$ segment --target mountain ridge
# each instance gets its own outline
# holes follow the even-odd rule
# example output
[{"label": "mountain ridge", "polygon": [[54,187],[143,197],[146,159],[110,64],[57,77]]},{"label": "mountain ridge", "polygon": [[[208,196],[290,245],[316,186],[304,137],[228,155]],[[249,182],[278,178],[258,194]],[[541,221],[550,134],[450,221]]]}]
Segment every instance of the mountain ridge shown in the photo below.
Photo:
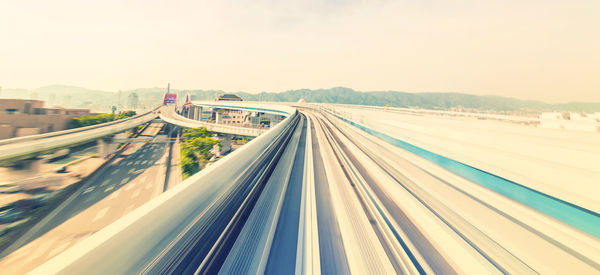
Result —
[{"label": "mountain ridge", "polygon": [[[508,112],[574,111],[579,112],[600,112],[600,102],[572,102],[551,104],[542,101],[519,99],[493,95],[476,95],[461,93],[428,92],[424,93],[414,93],[395,91],[373,91],[363,92],[344,87],[333,87],[328,89],[295,89],[277,93],[273,92],[263,92],[255,94],[241,91],[235,93],[245,100],[252,101],[296,102],[301,99],[315,103],[332,103],[400,107],[411,107],[442,110],[461,109],[476,111]],[[166,89],[159,87],[130,89],[119,93],[84,88],[75,86],[57,84],[41,87],[33,90],[4,88],[0,96],[4,98],[35,98],[48,101],[53,104],[60,103],[61,97],[64,105],[75,97],[86,104],[79,104],[75,102],[66,107],[84,107],[91,105],[107,108],[112,105],[119,104],[124,105],[130,93],[144,94],[144,101],[150,102],[160,100]],[[226,92],[219,90],[185,89],[187,90],[173,89],[171,91],[177,93],[183,98],[188,92],[194,100],[212,100],[218,95]]]}]

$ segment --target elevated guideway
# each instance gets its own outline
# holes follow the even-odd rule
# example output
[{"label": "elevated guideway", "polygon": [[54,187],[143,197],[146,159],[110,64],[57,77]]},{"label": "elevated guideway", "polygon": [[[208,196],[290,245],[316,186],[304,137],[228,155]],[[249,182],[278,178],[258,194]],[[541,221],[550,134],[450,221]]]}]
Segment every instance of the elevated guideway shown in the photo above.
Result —
[{"label": "elevated guideway", "polygon": [[[531,190],[542,193],[580,208],[600,214],[600,199],[595,194],[600,192],[600,187],[597,183],[600,179],[600,166],[596,165],[600,160],[600,141],[598,133],[569,131],[546,129],[511,122],[471,118],[429,115],[424,112],[410,113],[393,109],[345,105],[320,105],[325,110],[370,133],[415,153],[473,180],[478,176],[489,185],[497,185],[497,191],[515,186],[520,186],[513,196],[527,200],[542,202]],[[511,190],[506,190],[506,195],[511,196]],[[489,174],[496,175],[496,179],[492,178]],[[574,216],[567,213],[566,218]]]},{"label": "elevated guideway", "polygon": [[[212,249],[221,245],[230,246],[231,239],[223,238],[221,233],[231,233],[230,228],[238,228],[243,222],[242,218],[249,214],[237,209],[250,211],[275,167],[299,122],[300,116],[294,108],[287,106],[266,106],[258,104],[237,104],[231,107],[270,110],[287,117],[285,119],[245,145],[153,200],[57,257],[57,261],[48,262],[45,267],[41,266],[42,273],[65,272],[129,273],[161,271],[188,272],[201,267],[211,271],[215,266],[204,261],[208,256],[223,257],[218,250]],[[68,260],[58,263],[63,254]],[[229,107],[223,103],[221,107]]]},{"label": "elevated guideway", "polygon": [[[149,112],[125,119],[84,127],[73,129],[23,137],[8,139],[0,141],[0,164],[8,164],[19,160],[31,158],[36,156],[76,145],[119,133],[149,122],[159,117],[165,122],[187,128],[204,127],[212,131],[221,133],[248,136],[258,136],[267,130],[262,128],[239,127],[235,126],[203,122],[186,118],[177,114],[173,107],[163,106]],[[258,111],[283,115],[289,114],[291,110],[275,110],[267,108],[264,104],[256,103],[224,103],[216,104],[213,102],[194,102],[194,104],[238,110]]]},{"label": "elevated guideway", "polygon": [[73,129],[23,137],[8,139],[0,141],[0,164],[5,164],[19,160],[33,157],[50,152],[95,140],[107,136],[113,135],[133,128],[151,121],[158,116],[154,110],[149,112],[125,119],[84,127]]},{"label": "elevated guideway", "polygon": [[170,190],[34,270],[33,274],[111,274],[115,273],[170,274],[439,274],[560,273],[594,274],[600,272],[599,216],[592,215],[589,220],[592,227],[585,231],[482,184],[393,142],[366,130],[365,126],[334,112],[307,105],[296,107],[247,103],[218,103],[221,108],[269,109],[286,116],[284,120],[237,150]]},{"label": "elevated guideway", "polygon": [[[208,129],[206,130],[227,134],[231,134],[245,136],[258,136],[266,131],[266,129],[234,126],[229,125],[205,122],[191,119],[182,116],[176,113],[173,107],[168,106],[164,106],[159,109],[159,116],[162,120],[170,124],[176,125],[182,127],[189,128],[204,127]],[[227,108],[233,109],[237,109],[240,107],[237,105],[228,106],[223,104],[222,107]],[[246,108],[252,105],[247,105]]]}]

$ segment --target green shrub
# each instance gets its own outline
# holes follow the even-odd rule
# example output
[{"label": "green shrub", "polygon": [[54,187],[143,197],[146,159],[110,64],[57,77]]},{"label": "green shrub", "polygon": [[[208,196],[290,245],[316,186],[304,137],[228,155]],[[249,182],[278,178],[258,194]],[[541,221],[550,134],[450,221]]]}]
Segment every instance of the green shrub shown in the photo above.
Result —
[{"label": "green shrub", "polygon": [[82,127],[104,123],[133,116],[136,115],[136,111],[123,111],[117,115],[111,114],[86,115],[74,118],[68,123],[68,128],[77,128]]},{"label": "green shrub", "polygon": [[184,178],[186,178],[194,174],[200,170],[202,166],[204,166],[211,157],[211,153],[210,152],[214,145],[220,144],[222,140],[214,137],[214,133],[201,126],[200,128],[186,129],[182,136],[184,139],[180,146],[180,161]]}]

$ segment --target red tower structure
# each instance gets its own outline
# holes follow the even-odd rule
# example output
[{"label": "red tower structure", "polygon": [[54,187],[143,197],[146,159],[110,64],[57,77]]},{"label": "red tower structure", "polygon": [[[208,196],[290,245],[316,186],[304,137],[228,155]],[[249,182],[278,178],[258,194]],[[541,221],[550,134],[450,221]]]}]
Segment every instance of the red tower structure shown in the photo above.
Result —
[{"label": "red tower structure", "polygon": [[163,105],[170,106],[175,105],[176,108],[177,106],[177,94],[170,93],[166,93],[164,96],[163,101]]},{"label": "red tower structure", "polygon": [[186,95],[186,99],[184,104],[183,107],[185,110],[189,110],[189,109],[192,105],[191,99],[189,93]]},{"label": "red tower structure", "polygon": [[164,96],[163,101],[163,105],[166,106],[170,106],[174,105],[176,110],[177,108],[177,94],[173,93],[170,93],[170,82],[168,85],[167,91]]}]

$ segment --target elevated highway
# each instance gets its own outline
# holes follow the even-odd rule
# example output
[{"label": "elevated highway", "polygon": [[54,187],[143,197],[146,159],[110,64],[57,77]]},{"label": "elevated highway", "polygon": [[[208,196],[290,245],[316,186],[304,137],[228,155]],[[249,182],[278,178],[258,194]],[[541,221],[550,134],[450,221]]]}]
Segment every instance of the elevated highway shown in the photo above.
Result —
[{"label": "elevated highway", "polygon": [[[104,137],[113,135],[152,121],[158,117],[167,123],[187,128],[204,127],[211,131],[227,134],[231,134],[245,136],[258,136],[267,130],[263,128],[241,127],[221,124],[204,122],[183,117],[175,112],[174,106],[163,106],[146,113],[129,118],[101,124],[67,130],[2,140],[0,140],[0,165],[13,163],[17,161],[30,158],[91,141]],[[261,103],[231,103],[203,102],[193,102],[193,104],[215,108],[227,108],[235,110],[255,111],[260,112],[271,113],[279,115],[288,115],[293,110],[277,108],[273,109]]]},{"label": "elevated highway", "polygon": [[145,113],[129,118],[106,123],[79,128],[36,135],[8,139],[0,141],[0,164],[5,164],[47,153],[57,150],[88,142],[107,136],[113,135],[133,128],[151,121],[158,116],[154,111]]},{"label": "elevated highway", "polygon": [[[37,156],[91,141],[104,137],[113,135],[152,121],[157,118],[161,119],[165,122],[175,125],[188,128],[203,127],[215,132],[245,136],[258,136],[267,130],[262,128],[239,127],[235,126],[204,122],[186,118],[177,114],[172,107],[163,106],[152,111],[129,118],[111,122],[79,128],[42,134],[2,140],[0,142],[0,164],[9,164],[19,160],[31,158]],[[260,110],[264,112],[270,112],[281,115],[286,114],[291,110],[272,110],[264,108],[264,105],[258,104],[249,105],[232,104],[229,108],[239,110]],[[194,104],[216,107],[221,105],[209,102],[197,102]]]},{"label": "elevated highway", "polygon": [[[37,268],[32,274],[118,273],[253,274],[415,274],[438,273],[483,274],[516,273],[522,274],[551,273],[594,274],[600,272],[600,217],[594,208],[563,204],[572,211],[582,211],[588,214],[573,217],[586,225],[549,214],[535,204],[510,195],[486,183],[486,179],[471,177],[444,162],[437,162],[411,147],[393,140],[401,138],[388,132],[391,139],[379,134],[389,129],[372,128],[359,113],[352,116],[338,110],[307,105],[295,108],[273,105],[256,106],[251,103],[219,103],[221,107],[270,109],[286,116],[283,121],[224,158]],[[426,152],[431,147],[419,143]],[[500,177],[488,172],[488,177]]]}]

